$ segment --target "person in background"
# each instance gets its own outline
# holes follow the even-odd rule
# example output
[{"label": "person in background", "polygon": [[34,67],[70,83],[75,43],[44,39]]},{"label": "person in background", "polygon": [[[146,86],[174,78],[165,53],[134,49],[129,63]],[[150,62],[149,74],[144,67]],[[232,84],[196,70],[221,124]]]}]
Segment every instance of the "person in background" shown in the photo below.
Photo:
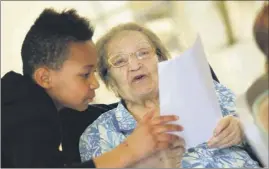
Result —
[{"label": "person in background", "polygon": [[23,66],[23,75],[10,71],[1,78],[1,84],[2,98],[1,103],[2,107],[1,114],[1,167],[6,168],[23,168],[40,167],[44,168],[67,167],[87,167],[89,168],[98,167],[102,168],[107,167],[114,168],[125,167],[152,154],[156,151],[167,148],[177,137],[166,132],[171,131],[178,131],[183,128],[178,125],[166,124],[175,121],[179,118],[172,116],[153,117],[154,112],[148,112],[141,120],[137,128],[126,140],[103,155],[81,163],[66,165],[64,157],[61,151],[59,151],[59,146],[62,140],[62,128],[59,115],[59,111],[65,107],[79,111],[84,111],[95,96],[95,91],[99,86],[94,74],[97,62],[97,54],[95,45],[92,41],[92,37],[94,32],[87,19],[79,16],[74,9],[64,11],[59,13],[52,9],[45,9],[34,22],[27,34],[24,40],[21,51]]},{"label": "person in background", "polygon": [[[113,149],[132,134],[141,118],[147,110],[155,110],[155,117],[159,116],[158,76],[157,63],[166,60],[170,57],[169,53],[160,40],[153,32],[141,26],[134,23],[126,23],[114,27],[97,41],[98,63],[97,71],[104,82],[121,100],[117,107],[103,114],[92,124],[87,127],[81,137],[79,146],[82,161],[86,161],[92,158],[97,157]],[[244,150],[243,139],[243,132],[238,118],[235,113],[234,96],[232,92],[222,85],[214,81],[216,91],[222,111],[223,117],[217,125],[213,137],[206,143],[202,143],[196,147],[190,148],[185,152],[181,143],[173,145],[168,149],[162,151],[168,156],[164,159],[162,155],[155,154],[155,159],[150,158],[137,164],[140,167],[171,167],[196,168],[250,167],[254,168],[259,167],[258,163],[250,158],[249,154]],[[166,159],[171,166],[165,164]],[[202,120],[206,121],[206,117]],[[174,160],[168,161],[172,158]]]},{"label": "person in background", "polygon": [[[268,24],[269,20],[269,7],[268,2],[265,2],[261,10],[255,19],[253,29],[254,40],[255,40],[257,45],[265,57],[265,72],[253,82],[249,88],[242,95],[237,97],[237,108],[241,110],[239,114],[240,120],[244,129],[247,141],[247,148],[250,155],[259,162],[261,167],[268,167],[268,124],[269,102],[268,97],[269,99],[268,65],[269,53],[268,54],[269,42],[269,28]],[[255,59],[253,63],[255,64]]]},{"label": "person in background", "polygon": [[260,129],[268,135],[269,127],[268,122],[269,124],[269,118],[268,114],[269,108],[269,91],[268,74],[269,68],[268,70],[269,54],[269,4],[265,3],[262,9],[257,16],[254,25],[253,29],[255,40],[260,50],[261,50],[265,57],[266,62],[265,65],[265,73],[253,83],[253,85],[248,89],[247,94],[248,99],[250,104],[252,108],[252,112],[254,113],[254,118],[255,118]]}]

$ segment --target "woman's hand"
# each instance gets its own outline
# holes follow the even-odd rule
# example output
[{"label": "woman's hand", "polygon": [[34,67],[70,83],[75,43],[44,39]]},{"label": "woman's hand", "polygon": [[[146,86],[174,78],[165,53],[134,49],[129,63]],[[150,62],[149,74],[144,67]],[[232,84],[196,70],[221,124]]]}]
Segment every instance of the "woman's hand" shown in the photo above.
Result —
[{"label": "woman's hand", "polygon": [[164,167],[166,168],[168,167],[171,168],[182,168],[181,163],[183,156],[185,152],[185,146],[184,148],[185,143],[183,139],[182,140],[178,140],[176,141],[171,145],[170,146],[166,151],[167,156],[168,158],[168,162],[169,166]]},{"label": "woman's hand", "polygon": [[[176,151],[176,148],[184,147],[184,140],[177,136],[166,132],[178,131],[182,131],[183,127],[179,125],[167,124],[169,122],[173,122],[179,119],[175,116],[165,116],[153,117],[155,112],[151,111],[150,113],[146,114],[140,122],[139,122],[137,127],[131,135],[127,137],[125,141],[112,150],[103,154],[103,155],[97,157],[93,159],[96,168],[124,168],[131,165],[160,150],[168,148],[170,146],[171,150]],[[177,146],[171,145],[176,142],[177,140]],[[182,153],[183,152],[183,148],[181,148]]]},{"label": "woman's hand", "polygon": [[218,124],[214,131],[214,135],[208,142],[208,146],[211,148],[224,148],[239,144],[243,139],[243,131],[240,122],[238,118],[230,115],[231,116],[227,116],[221,119]]},{"label": "woman's hand", "polygon": [[172,122],[178,120],[178,117],[174,116],[163,116],[153,117],[155,112],[151,112],[146,114],[140,122],[137,127],[132,134],[128,137],[127,138],[124,143],[126,147],[127,145],[131,151],[130,153],[132,153],[134,157],[137,161],[151,154],[160,150],[168,148],[173,142],[177,141],[181,144],[177,146],[185,147],[184,146],[184,140],[181,138],[173,134],[167,132],[179,131],[183,131],[183,127],[179,125],[172,124],[168,124],[166,123]]}]

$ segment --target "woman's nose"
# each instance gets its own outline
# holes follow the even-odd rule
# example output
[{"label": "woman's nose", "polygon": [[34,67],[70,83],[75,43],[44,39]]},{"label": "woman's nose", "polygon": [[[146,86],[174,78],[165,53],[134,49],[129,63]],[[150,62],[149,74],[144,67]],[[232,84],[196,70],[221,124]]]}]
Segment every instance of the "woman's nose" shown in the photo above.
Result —
[{"label": "woman's nose", "polygon": [[141,66],[141,64],[139,60],[136,56],[137,55],[133,54],[129,56],[129,70],[132,71],[138,70]]}]

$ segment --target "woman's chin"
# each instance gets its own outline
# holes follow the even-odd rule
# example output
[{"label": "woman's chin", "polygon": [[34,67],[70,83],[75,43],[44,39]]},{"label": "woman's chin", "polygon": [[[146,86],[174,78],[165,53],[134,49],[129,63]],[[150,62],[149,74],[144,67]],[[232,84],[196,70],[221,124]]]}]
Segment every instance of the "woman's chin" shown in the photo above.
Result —
[{"label": "woman's chin", "polygon": [[156,93],[156,89],[155,91],[154,88],[150,87],[146,88],[148,87],[145,87],[141,88],[135,89],[135,94],[139,97],[143,97],[150,96]]}]

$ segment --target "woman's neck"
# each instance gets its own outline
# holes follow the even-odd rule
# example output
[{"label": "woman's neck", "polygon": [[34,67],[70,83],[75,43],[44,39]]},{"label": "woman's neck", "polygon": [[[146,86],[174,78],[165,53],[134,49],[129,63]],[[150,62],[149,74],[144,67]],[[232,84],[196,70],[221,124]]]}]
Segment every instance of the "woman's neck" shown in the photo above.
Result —
[{"label": "woman's neck", "polygon": [[135,121],[140,121],[144,116],[147,113],[151,111],[155,111],[157,117],[158,114],[159,116],[159,99],[158,95],[153,95],[155,96],[145,97],[138,100],[132,101],[125,100],[126,106],[129,111],[134,117],[137,120]]}]

